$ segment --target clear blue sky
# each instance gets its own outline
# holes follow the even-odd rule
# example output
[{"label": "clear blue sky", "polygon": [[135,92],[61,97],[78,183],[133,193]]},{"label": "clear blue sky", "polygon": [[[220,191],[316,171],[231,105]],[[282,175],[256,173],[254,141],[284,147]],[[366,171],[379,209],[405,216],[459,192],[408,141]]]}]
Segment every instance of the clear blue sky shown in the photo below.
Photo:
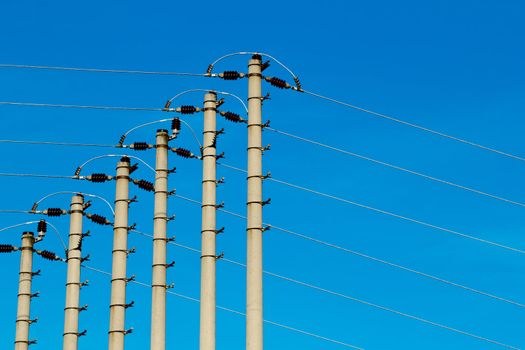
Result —
[{"label": "clear blue sky", "polygon": [[[308,89],[519,155],[525,155],[522,143],[525,127],[523,47],[525,5],[519,1],[331,1],[318,3],[300,1],[228,2],[93,1],[81,4],[63,1],[4,1],[0,6],[0,63],[201,72],[216,58],[232,51],[253,50],[271,53],[295,70]],[[510,299],[525,302],[525,256],[267,182],[264,191],[273,203],[265,208],[265,221]],[[263,159],[275,177],[524,250],[524,208],[473,194],[266,132],[264,140],[273,146]],[[525,310],[355,256],[307,242],[274,230],[265,234],[264,269],[522,348],[525,344]],[[265,86],[272,96],[263,109],[274,127],[518,201],[524,201],[525,164],[310,97]],[[496,349],[500,347],[373,308],[265,276],[265,318],[368,349]],[[246,96],[246,81],[231,82],[194,78],[1,69],[0,100],[161,108],[168,97],[188,88],[216,88]],[[122,112],[1,106],[0,138],[80,142],[115,143],[124,131],[142,122],[170,117],[160,112]],[[34,289],[42,292],[31,313],[40,321],[31,327],[31,336],[40,342],[34,349],[61,349],[65,266],[35,259],[35,268],[43,269],[43,276],[35,280]],[[31,172],[49,174],[71,174],[82,161],[114,150],[2,144],[0,172]],[[1,178],[0,209],[29,209],[35,200],[53,191],[68,190],[96,193],[112,200],[114,183],[98,185],[64,180]],[[82,301],[90,310],[81,314],[81,329],[88,329],[88,336],[81,339],[80,349],[106,348],[109,311],[109,278],[84,270],[91,286],[83,290]],[[0,349],[9,349],[13,343],[19,254],[1,255],[2,287],[0,291]],[[169,349],[198,349],[198,304],[174,297],[169,297]],[[148,349],[150,290],[131,284],[127,293],[136,306],[127,312],[127,325],[136,329],[127,339],[127,350]],[[168,273],[177,293],[199,297],[199,255],[171,246],[168,256],[177,263]],[[200,212],[198,206],[171,198],[169,211],[178,217],[168,226],[180,244],[200,247]],[[245,301],[245,270],[219,261],[218,266],[218,304],[243,312]],[[268,325],[264,328],[266,349],[336,350],[345,348]],[[217,222],[227,230],[218,237],[218,250],[233,260],[245,261],[245,222],[220,214]],[[200,163],[173,157],[170,161],[179,171],[169,182],[182,195],[200,199]],[[244,318],[218,310],[218,350],[244,348]],[[85,224],[94,234],[83,246],[92,258],[91,265],[109,271],[112,230]],[[245,213],[245,175],[219,168],[227,183],[217,191],[229,210]],[[245,168],[245,127],[220,122],[228,130],[219,143],[230,164]],[[129,258],[129,272],[139,280],[150,283],[151,241],[130,233],[130,246],[137,246],[137,253]],[[131,220],[144,232],[152,231],[152,195],[132,188],[141,201],[131,206]],[[246,56],[223,61],[216,70],[246,69]],[[37,218],[28,216],[0,214],[0,227]],[[113,159],[96,162],[87,171],[113,171]],[[21,230],[1,233],[0,242],[18,244]],[[138,132],[129,141],[152,141],[155,127]],[[61,252],[60,243],[50,234],[41,247]],[[200,104],[202,95],[187,96],[175,104]],[[65,236],[69,227],[67,218],[52,220]],[[176,144],[196,149],[187,131]],[[66,206],[70,198],[58,197],[43,206]],[[275,63],[267,73],[290,79]],[[242,112],[239,104],[229,98],[223,108]],[[108,209],[97,202],[90,211],[109,215]],[[189,120],[197,131],[202,127],[200,116]],[[153,165],[153,152],[137,154]],[[151,173],[142,167],[136,176],[151,179]]]}]

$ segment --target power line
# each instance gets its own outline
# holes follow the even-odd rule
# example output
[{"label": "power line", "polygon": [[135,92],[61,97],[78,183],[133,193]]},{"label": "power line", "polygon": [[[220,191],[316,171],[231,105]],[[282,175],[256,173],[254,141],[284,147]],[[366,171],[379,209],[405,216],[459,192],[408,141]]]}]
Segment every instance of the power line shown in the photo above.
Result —
[{"label": "power line", "polygon": [[[525,251],[498,243],[477,237],[439,226],[398,214],[377,208],[357,202],[346,199],[308,188],[271,177],[268,180],[293,188],[331,199],[382,214],[421,225],[469,239],[508,250],[516,252],[521,254],[525,254]],[[218,163],[219,165],[236,171],[246,173],[246,171],[242,169],[222,163]]]},{"label": "power line", "polygon": [[[355,349],[359,350],[363,350],[365,349],[346,343],[330,338],[319,335],[315,333],[309,332],[293,327],[272,321],[268,320],[264,320],[265,323],[296,332],[305,335],[336,344]],[[168,290],[167,293],[178,297],[184,299],[196,302],[200,302],[200,300],[195,298],[190,297],[185,295]],[[86,265],[81,265],[85,268],[98,273],[103,274],[110,277],[112,273],[102,270]],[[218,309],[239,315],[246,316],[246,314],[242,312],[221,306],[217,306]],[[131,280],[131,282],[144,287],[150,288],[153,287],[149,284],[145,283],[135,280]]]},{"label": "power line", "polygon": [[[319,291],[346,299],[379,309],[428,324],[457,333],[499,345],[512,348],[511,346],[483,337],[451,327],[422,318],[415,316],[393,309],[369,302],[344,294],[337,292],[295,279],[271,272],[265,270],[264,273],[270,276]],[[201,253],[201,251],[197,249],[173,242],[168,242],[171,244],[196,253]],[[227,258],[221,258],[226,262],[246,268],[246,264],[241,263]],[[153,238],[153,236],[139,231],[134,230],[134,232],[149,238]]]},{"label": "power line", "polygon": [[26,106],[31,107],[43,107],[60,108],[83,109],[108,110],[131,111],[166,111],[162,108],[135,107],[106,106],[84,105],[60,104],[39,103],[25,102],[3,101],[0,101],[0,105]]},{"label": "power line", "polygon": [[24,173],[0,173],[0,177],[27,177],[46,178],[67,179],[73,179],[78,180],[79,178],[78,177],[61,175],[48,175],[44,174]]},{"label": "power line", "polygon": [[0,139],[0,143],[26,144],[37,145],[57,145],[61,146],[82,147],[90,147],[113,148],[117,148],[117,145],[105,144],[83,143],[58,142],[54,141],[42,141],[22,140],[18,140]]},{"label": "power line", "polygon": [[[520,307],[525,309],[525,304],[489,293],[470,287],[442,278],[404,266],[382,259],[357,251],[328,242],[284,228],[276,226],[272,224],[266,223],[272,230],[276,230],[304,239],[314,243],[322,245],[348,253],[376,262],[427,278],[455,287],[500,301]],[[219,208],[219,210],[229,215],[237,217],[241,219],[247,219],[243,215]],[[176,194],[174,195],[176,197],[195,204],[201,205],[201,202]],[[174,244],[188,250],[199,251],[195,249],[175,243]]]},{"label": "power line", "polygon": [[30,65],[11,64],[0,64],[0,68],[27,69],[55,70],[60,71],[69,71],[86,72],[109,73],[133,74],[148,75],[180,76],[186,76],[205,77],[209,76],[207,74],[199,73],[176,72],[166,71],[153,71],[135,70],[113,69],[87,68],[57,66]]},{"label": "power line", "polygon": [[415,175],[433,181],[454,187],[471,192],[488,197],[505,202],[523,207],[525,207],[525,203],[512,200],[485,192],[449,181],[441,179],[419,172],[415,171],[382,161],[346,150],[332,146],[313,140],[296,135],[280,130],[269,127],[265,129],[276,133],[282,135],[315,145],[348,155],[374,163]]},{"label": "power line", "polygon": [[344,106],[381,118],[385,119],[430,133],[439,136],[488,151],[525,162],[525,158],[506,152],[502,151],[460,138],[441,132],[396,118],[388,115],[376,112],[332,98],[328,97],[309,91],[301,89],[300,92]]}]

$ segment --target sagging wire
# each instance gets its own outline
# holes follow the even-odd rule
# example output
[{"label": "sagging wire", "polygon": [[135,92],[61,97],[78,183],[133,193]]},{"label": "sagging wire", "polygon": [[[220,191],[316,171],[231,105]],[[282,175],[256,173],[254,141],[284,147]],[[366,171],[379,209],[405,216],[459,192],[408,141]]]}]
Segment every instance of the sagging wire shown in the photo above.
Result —
[{"label": "sagging wire", "polygon": [[47,221],[43,220],[38,220],[40,221],[29,221],[13,225],[0,229],[0,233],[1,232],[12,229],[18,227],[27,225],[38,224],[37,229],[40,230],[44,229],[46,231],[37,231],[39,234],[36,239],[39,241],[43,239],[47,230],[46,229],[42,222],[45,222],[46,227],[48,224],[54,231],[57,237],[65,250],[67,250],[67,247],[59,231],[54,225]]},{"label": "sagging wire", "polygon": [[[220,57],[211,63],[208,67],[207,71],[207,75],[211,77],[219,77],[219,74],[213,74],[212,72],[216,64],[225,59],[232,56],[241,55],[257,55],[269,58],[274,61],[288,72],[292,76],[294,81],[296,85],[294,90],[301,91],[302,87],[299,79],[295,73],[289,68],[280,61],[274,57],[266,53],[258,52],[253,51],[253,52],[242,51],[240,52],[236,52],[225,55]],[[263,63],[263,71],[268,65],[268,63]]]},{"label": "sagging wire", "polygon": [[86,161],[76,169],[75,174],[74,176],[79,177],[80,177],[80,173],[83,168],[88,164],[93,161],[104,158],[111,157],[126,157],[137,160],[143,164],[149,169],[155,173],[156,173],[155,169],[142,159],[138,157],[124,154],[107,154],[105,155],[97,156],[89,159]]},{"label": "sagging wire", "polygon": [[236,99],[242,104],[246,112],[248,112],[248,108],[244,102],[239,96],[232,93],[210,89],[202,89],[198,88],[200,89],[190,89],[179,93],[168,100],[165,106],[165,108],[169,109],[172,102],[174,100],[182,95],[194,92],[211,92],[222,95],[234,97]]},{"label": "sagging wire", "polygon": [[115,213],[113,209],[113,208],[108,200],[101,196],[93,194],[80,192],[68,191],[59,191],[47,195],[43,197],[34,203],[32,208],[31,211],[36,211],[40,203],[49,198],[57,195],[68,194],[73,194],[73,195],[77,194],[83,196],[99,199],[105,203],[109,208],[113,215],[114,217]]}]

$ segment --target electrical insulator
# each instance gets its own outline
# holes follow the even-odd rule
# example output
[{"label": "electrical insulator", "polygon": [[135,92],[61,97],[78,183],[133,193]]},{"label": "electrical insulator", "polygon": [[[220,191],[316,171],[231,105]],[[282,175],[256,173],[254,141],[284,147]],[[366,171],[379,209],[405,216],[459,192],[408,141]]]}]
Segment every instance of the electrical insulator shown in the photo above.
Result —
[{"label": "electrical insulator", "polygon": [[106,217],[96,214],[86,214],[87,217],[93,222],[100,225],[110,225],[111,223]]},{"label": "electrical insulator", "polygon": [[122,147],[127,135],[122,135],[119,140],[118,145],[118,147]]},{"label": "electrical insulator", "polygon": [[125,156],[123,156],[120,160],[121,162],[125,162],[130,163],[130,161],[131,161],[129,157]]},{"label": "electrical insulator", "polygon": [[155,189],[154,184],[151,182],[144,180],[133,180],[134,183],[140,188],[144,190],[149,192],[153,192]]},{"label": "electrical insulator", "polygon": [[281,89],[289,89],[291,86],[285,81],[281,79],[276,77],[271,77],[273,78],[265,78],[266,81],[270,82],[271,85]]},{"label": "electrical insulator", "polygon": [[46,250],[41,250],[43,251],[37,251],[38,254],[43,258],[47,260],[53,261],[60,260],[60,258],[54,253],[50,251]]},{"label": "electrical insulator", "polygon": [[171,123],[172,135],[173,138],[177,137],[181,129],[181,122],[179,118],[174,118]]},{"label": "electrical insulator", "polygon": [[48,208],[45,212],[45,214],[51,217],[58,217],[64,214],[63,210],[59,208]]},{"label": "electrical insulator", "polygon": [[17,249],[14,246],[6,244],[0,244],[0,253],[9,253],[14,251]]},{"label": "electrical insulator", "polygon": [[40,220],[38,223],[37,228],[37,232],[41,232],[46,233],[47,231],[47,222],[44,220]]},{"label": "electrical insulator", "polygon": [[241,74],[239,72],[235,71],[226,71],[219,75],[220,76],[225,80],[236,80],[240,78],[241,78]]},{"label": "electrical insulator", "polygon": [[235,123],[244,122],[244,119],[238,114],[231,112],[222,112],[221,110],[220,114],[227,120]]},{"label": "electrical insulator", "polygon": [[298,77],[294,77],[294,81],[296,85],[298,91],[301,91],[302,90],[302,86],[300,81]]},{"label": "electrical insulator", "polygon": [[170,106],[172,101],[170,100],[168,100],[165,105],[164,108],[165,110],[169,110]]},{"label": "electrical insulator", "polygon": [[146,150],[150,148],[149,144],[146,142],[133,142],[135,143],[131,144],[130,148],[135,150],[137,151],[141,151]]},{"label": "electrical insulator", "polygon": [[94,173],[89,176],[86,178],[90,181],[96,183],[102,183],[110,180],[110,177],[107,175],[103,173]]},{"label": "electrical insulator", "polygon": [[182,148],[175,148],[173,149],[172,149],[176,154],[184,158],[191,158],[195,157],[190,150],[189,150]]},{"label": "electrical insulator", "polygon": [[176,110],[182,114],[193,114],[197,112],[198,110],[195,106],[185,105],[184,105],[180,107]]}]

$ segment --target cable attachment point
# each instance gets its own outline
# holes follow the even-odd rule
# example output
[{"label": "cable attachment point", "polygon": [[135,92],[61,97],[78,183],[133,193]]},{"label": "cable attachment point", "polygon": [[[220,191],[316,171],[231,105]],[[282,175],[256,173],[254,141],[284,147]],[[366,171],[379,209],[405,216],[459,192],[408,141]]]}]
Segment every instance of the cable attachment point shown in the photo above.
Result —
[{"label": "cable attachment point", "polygon": [[218,74],[218,78],[219,77],[225,80],[237,80],[245,77],[245,75],[244,73],[240,73],[237,71],[225,71],[223,72]]},{"label": "cable attachment point", "polygon": [[148,192],[152,192],[155,191],[155,187],[153,183],[146,180],[140,179],[142,180],[132,180],[133,183],[139,187],[139,188]]},{"label": "cable attachment point", "polygon": [[89,254],[87,255],[84,257],[83,256],[80,260],[82,264],[84,262],[86,261],[90,261],[90,256]]},{"label": "cable attachment point", "polygon": [[30,340],[26,342],[28,343],[27,344],[28,346],[37,344],[37,340]]},{"label": "cable attachment point", "polygon": [[166,242],[174,242],[176,240],[176,236],[174,236],[166,238]]},{"label": "cable attachment point", "polygon": [[267,120],[263,125],[262,123],[261,127],[264,128],[270,127],[270,120]]},{"label": "cable attachment point", "polygon": [[270,171],[268,171],[266,175],[261,176],[261,179],[264,180],[265,180],[272,177],[272,175]]},{"label": "cable attachment point", "polygon": [[90,206],[91,208],[92,203],[93,202],[89,200],[85,202],[82,207],[83,207],[83,210],[85,210],[89,208]]},{"label": "cable attachment point", "polygon": [[78,337],[86,336],[87,332],[87,330],[84,330],[78,333],[77,334]]},{"label": "cable attachment point", "polygon": [[280,89],[290,89],[291,87],[291,85],[284,80],[276,77],[264,77],[265,81],[269,82],[271,85]]},{"label": "cable attachment point", "polygon": [[83,306],[78,308],[79,313],[80,312],[89,310],[88,309],[88,306],[87,304]]},{"label": "cable attachment point", "polygon": [[28,324],[30,325],[38,322],[39,319],[37,318],[33,318],[35,319],[28,320]]},{"label": "cable attachment point", "polygon": [[224,208],[225,203],[223,202],[220,203],[213,206],[217,209],[221,209]]},{"label": "cable attachment point", "polygon": [[80,288],[89,286],[89,280],[87,280],[85,281],[80,283]]},{"label": "cable attachment point", "polygon": [[41,276],[41,271],[39,268],[39,270],[32,272],[31,273],[32,277],[39,276]]},{"label": "cable attachment point", "polygon": [[137,225],[138,224],[134,223],[126,229],[129,231],[131,231],[136,229]]},{"label": "cable attachment point", "polygon": [[262,232],[263,232],[267,231],[271,229],[271,226],[269,225],[265,225],[264,227],[263,225]]},{"label": "cable attachment point", "polygon": [[298,77],[294,77],[293,79],[296,85],[297,86],[293,88],[293,89],[300,92],[303,92],[302,87],[302,85]]},{"label": "cable attachment point", "polygon": [[246,123],[246,120],[242,118],[239,114],[233,112],[225,111],[227,112],[221,111],[218,113],[225,118],[227,120],[234,123]]},{"label": "cable attachment point", "polygon": [[216,160],[222,159],[225,158],[225,154],[226,153],[222,152],[221,153],[215,156]]},{"label": "cable attachment point", "polygon": [[226,178],[222,177],[221,178],[215,181],[216,185],[224,184],[225,183],[225,179]]},{"label": "cable attachment point", "polygon": [[41,213],[50,217],[58,217],[64,215],[66,215],[68,212],[65,210],[58,208],[48,208]]},{"label": "cable attachment point", "polygon": [[38,298],[40,296],[40,292],[38,290],[37,292],[30,294],[30,298],[32,299],[34,298]]},{"label": "cable attachment point", "polygon": [[176,173],[177,168],[175,167],[171,168],[173,169],[168,170],[168,174],[171,174]]},{"label": "cable attachment point", "polygon": [[133,333],[134,328],[132,327],[127,330],[125,330],[124,329],[123,334],[126,335]]},{"label": "cable attachment point", "polygon": [[126,255],[130,256],[128,255],[132,254],[136,253],[136,249],[137,248],[133,247],[125,252],[128,254]]},{"label": "cable attachment point", "polygon": [[175,195],[176,193],[176,189],[170,191],[166,194],[169,196]]},{"label": "cable attachment point", "polygon": [[145,142],[135,142],[130,145],[129,144],[129,148],[137,151],[144,151],[149,149],[154,148],[154,146]]},{"label": "cable attachment point", "polygon": [[172,215],[166,218],[166,220],[167,222],[172,221],[176,218],[176,215]]},{"label": "cable attachment point", "polygon": [[267,69],[270,65],[270,61],[268,59],[267,61],[261,64],[261,71],[263,71]]},{"label": "cable attachment point", "polygon": [[225,130],[226,129],[222,128],[219,130],[215,131],[215,135],[218,136],[224,134],[225,134]]},{"label": "cable attachment point", "polygon": [[268,199],[264,201],[260,204],[262,204],[262,206],[269,205],[271,202],[271,198],[268,198]]},{"label": "cable attachment point", "polygon": [[266,101],[267,100],[271,100],[271,96],[269,92],[267,92],[265,96],[260,98],[262,102]]},{"label": "cable attachment point", "polygon": [[110,221],[104,216],[96,214],[87,213],[83,214],[90,220],[94,223],[101,225],[112,225],[114,224]]},{"label": "cable attachment point", "polygon": [[170,268],[175,266],[175,261],[173,261],[170,263],[165,265],[165,268]]},{"label": "cable attachment point", "polygon": [[219,99],[216,103],[216,107],[219,107],[225,103],[225,99],[223,98]]},{"label": "cable attachment point", "polygon": [[170,284],[165,286],[166,289],[173,289],[175,286],[175,284],[173,283]]},{"label": "cable attachment point", "polygon": [[128,278],[124,278],[123,280],[127,283],[134,281],[135,281],[136,277],[137,276],[133,275]]},{"label": "cable attachment point", "polygon": [[132,165],[129,168],[129,174],[131,174],[136,171],[139,167],[138,163],[136,163]]},{"label": "cable attachment point", "polygon": [[266,146],[261,148],[262,153],[263,152],[271,150],[271,145],[269,144]]},{"label": "cable attachment point", "polygon": [[172,148],[171,151],[183,158],[194,158],[198,159],[199,157],[194,154],[189,150],[184,148]]},{"label": "cable attachment point", "polygon": [[129,302],[131,303],[124,304],[124,308],[127,309],[133,307],[134,307],[135,302],[133,301]]},{"label": "cable attachment point", "polygon": [[178,107],[174,110],[177,112],[184,115],[194,114],[201,111],[201,108],[189,105],[184,105],[179,107]]},{"label": "cable attachment point", "polygon": [[215,229],[215,234],[218,234],[216,235],[223,233],[225,231],[225,227],[221,227],[220,229],[216,230]]},{"label": "cable attachment point", "polygon": [[128,204],[128,205],[132,203],[138,202],[137,197],[136,195],[131,198],[127,200]]},{"label": "cable attachment point", "polygon": [[221,254],[215,256],[216,260],[218,260],[224,258],[224,252],[219,253]]},{"label": "cable attachment point", "polygon": [[103,183],[109,181],[113,179],[113,177],[105,174],[103,173],[94,173],[92,174],[87,176],[85,179],[94,183]]}]

